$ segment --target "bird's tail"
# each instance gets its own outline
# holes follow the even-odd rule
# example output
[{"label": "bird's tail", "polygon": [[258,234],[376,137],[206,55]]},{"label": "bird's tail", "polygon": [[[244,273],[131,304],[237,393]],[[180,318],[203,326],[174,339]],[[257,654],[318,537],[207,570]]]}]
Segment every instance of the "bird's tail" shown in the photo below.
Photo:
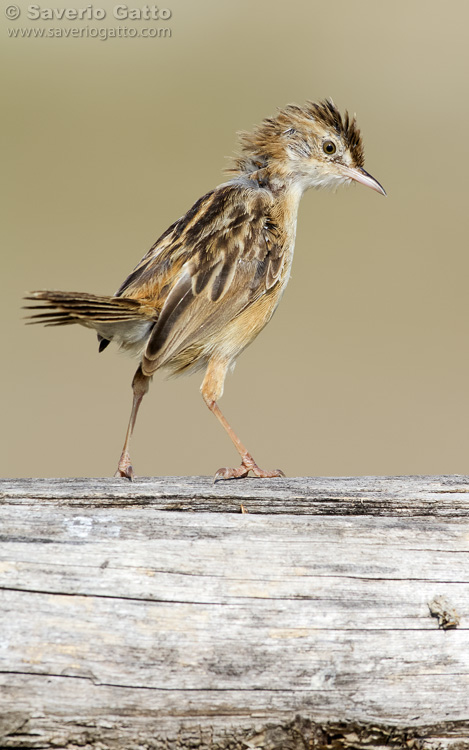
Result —
[{"label": "bird's tail", "polygon": [[25,300],[38,302],[43,304],[27,305],[25,309],[43,311],[27,316],[30,324],[41,323],[48,325],[65,325],[76,323],[97,329],[101,324],[118,323],[150,317],[147,305],[138,300],[122,297],[99,296],[86,293],[51,291],[40,291],[30,292],[25,296]]},{"label": "bird's tail", "polygon": [[147,337],[157,318],[156,310],[148,302],[125,297],[102,296],[85,293],[43,290],[31,292],[25,296],[25,300],[39,303],[25,306],[26,310],[39,311],[28,316],[28,324],[43,324],[47,326],[68,325],[77,323],[97,331],[101,340],[108,342],[113,339],[125,348],[132,348]]}]

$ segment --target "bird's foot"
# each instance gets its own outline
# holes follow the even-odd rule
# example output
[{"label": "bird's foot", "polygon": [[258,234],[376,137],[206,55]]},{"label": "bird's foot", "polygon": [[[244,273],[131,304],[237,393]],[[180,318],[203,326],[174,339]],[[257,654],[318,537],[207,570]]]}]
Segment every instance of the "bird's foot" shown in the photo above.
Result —
[{"label": "bird's foot", "polygon": [[136,477],[131,463],[129,454],[127,452],[123,452],[119,461],[118,467],[114,475],[116,477],[126,478],[132,481]]},{"label": "bird's foot", "polygon": [[232,468],[222,468],[217,471],[214,477],[214,483],[220,480],[244,478],[247,477],[250,471],[258,478],[268,478],[285,477],[284,472],[279,469],[273,470],[266,470],[259,468],[252,458],[249,454],[244,456],[240,467]]}]

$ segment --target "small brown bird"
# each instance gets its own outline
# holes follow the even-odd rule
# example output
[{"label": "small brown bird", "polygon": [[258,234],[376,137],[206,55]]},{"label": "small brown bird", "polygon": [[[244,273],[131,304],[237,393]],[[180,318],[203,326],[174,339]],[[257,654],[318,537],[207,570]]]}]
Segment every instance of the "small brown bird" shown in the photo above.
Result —
[{"label": "small brown bird", "polygon": [[[331,100],[303,105],[288,105],[274,117],[266,119],[251,133],[241,133],[241,151],[230,171],[230,179],[202,197],[160,237],[112,297],[83,293],[48,291],[31,292],[26,298],[47,304],[46,311],[32,315],[33,322],[54,325],[78,324],[97,330],[100,352],[112,341],[139,358],[140,363],[133,379],[133,401],[130,419],[116,475],[133,479],[134,473],[129,453],[129,445],[141,401],[148,389],[152,375],[162,367],[176,374],[206,369],[201,389],[204,401],[224,427],[241,457],[241,467],[218,469],[214,480],[245,477],[251,470],[256,477],[284,477],[281,470],[266,471],[258,467],[221,412],[217,403],[223,392],[225,376],[241,352],[251,343],[272,317],[288,281],[293,257],[299,201],[308,188],[334,187],[354,180],[384,195],[384,188],[363,168],[364,155],[361,137],[355,119],[341,115]],[[32,305],[28,309],[44,309],[43,305]]]}]

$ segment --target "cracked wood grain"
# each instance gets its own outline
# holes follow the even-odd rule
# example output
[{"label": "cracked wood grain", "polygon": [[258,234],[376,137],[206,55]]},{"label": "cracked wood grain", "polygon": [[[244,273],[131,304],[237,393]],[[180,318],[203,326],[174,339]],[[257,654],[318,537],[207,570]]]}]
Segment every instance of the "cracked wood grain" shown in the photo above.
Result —
[{"label": "cracked wood grain", "polygon": [[[362,478],[250,480],[213,485],[208,478],[155,478],[129,483],[118,480],[0,480],[0,748],[65,747],[80,744],[102,750],[109,748],[304,748],[400,747],[469,748],[469,477]],[[437,601],[445,601],[445,611],[458,612],[450,628],[444,629],[432,612]],[[249,512],[239,513],[241,502]]]}]

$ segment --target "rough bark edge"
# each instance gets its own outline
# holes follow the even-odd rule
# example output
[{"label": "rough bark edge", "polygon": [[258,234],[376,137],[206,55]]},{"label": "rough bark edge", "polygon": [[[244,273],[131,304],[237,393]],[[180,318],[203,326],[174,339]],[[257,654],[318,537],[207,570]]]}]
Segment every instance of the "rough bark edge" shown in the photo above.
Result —
[{"label": "rough bark edge", "polygon": [[23,712],[4,714],[0,719],[0,749],[31,750],[35,748],[44,750],[61,748],[65,750],[198,750],[353,750],[387,748],[399,748],[410,750],[469,750],[469,722],[450,722],[429,726],[402,727],[364,722],[331,721],[323,723],[314,722],[306,717],[298,715],[293,719],[261,723],[253,720],[253,728],[217,728],[199,725],[181,726],[177,733],[162,735],[158,727],[158,718],[151,719],[150,725],[133,731],[127,722],[118,730],[110,722],[85,720],[75,727],[58,724],[57,730],[41,731],[40,720],[30,719]]}]

